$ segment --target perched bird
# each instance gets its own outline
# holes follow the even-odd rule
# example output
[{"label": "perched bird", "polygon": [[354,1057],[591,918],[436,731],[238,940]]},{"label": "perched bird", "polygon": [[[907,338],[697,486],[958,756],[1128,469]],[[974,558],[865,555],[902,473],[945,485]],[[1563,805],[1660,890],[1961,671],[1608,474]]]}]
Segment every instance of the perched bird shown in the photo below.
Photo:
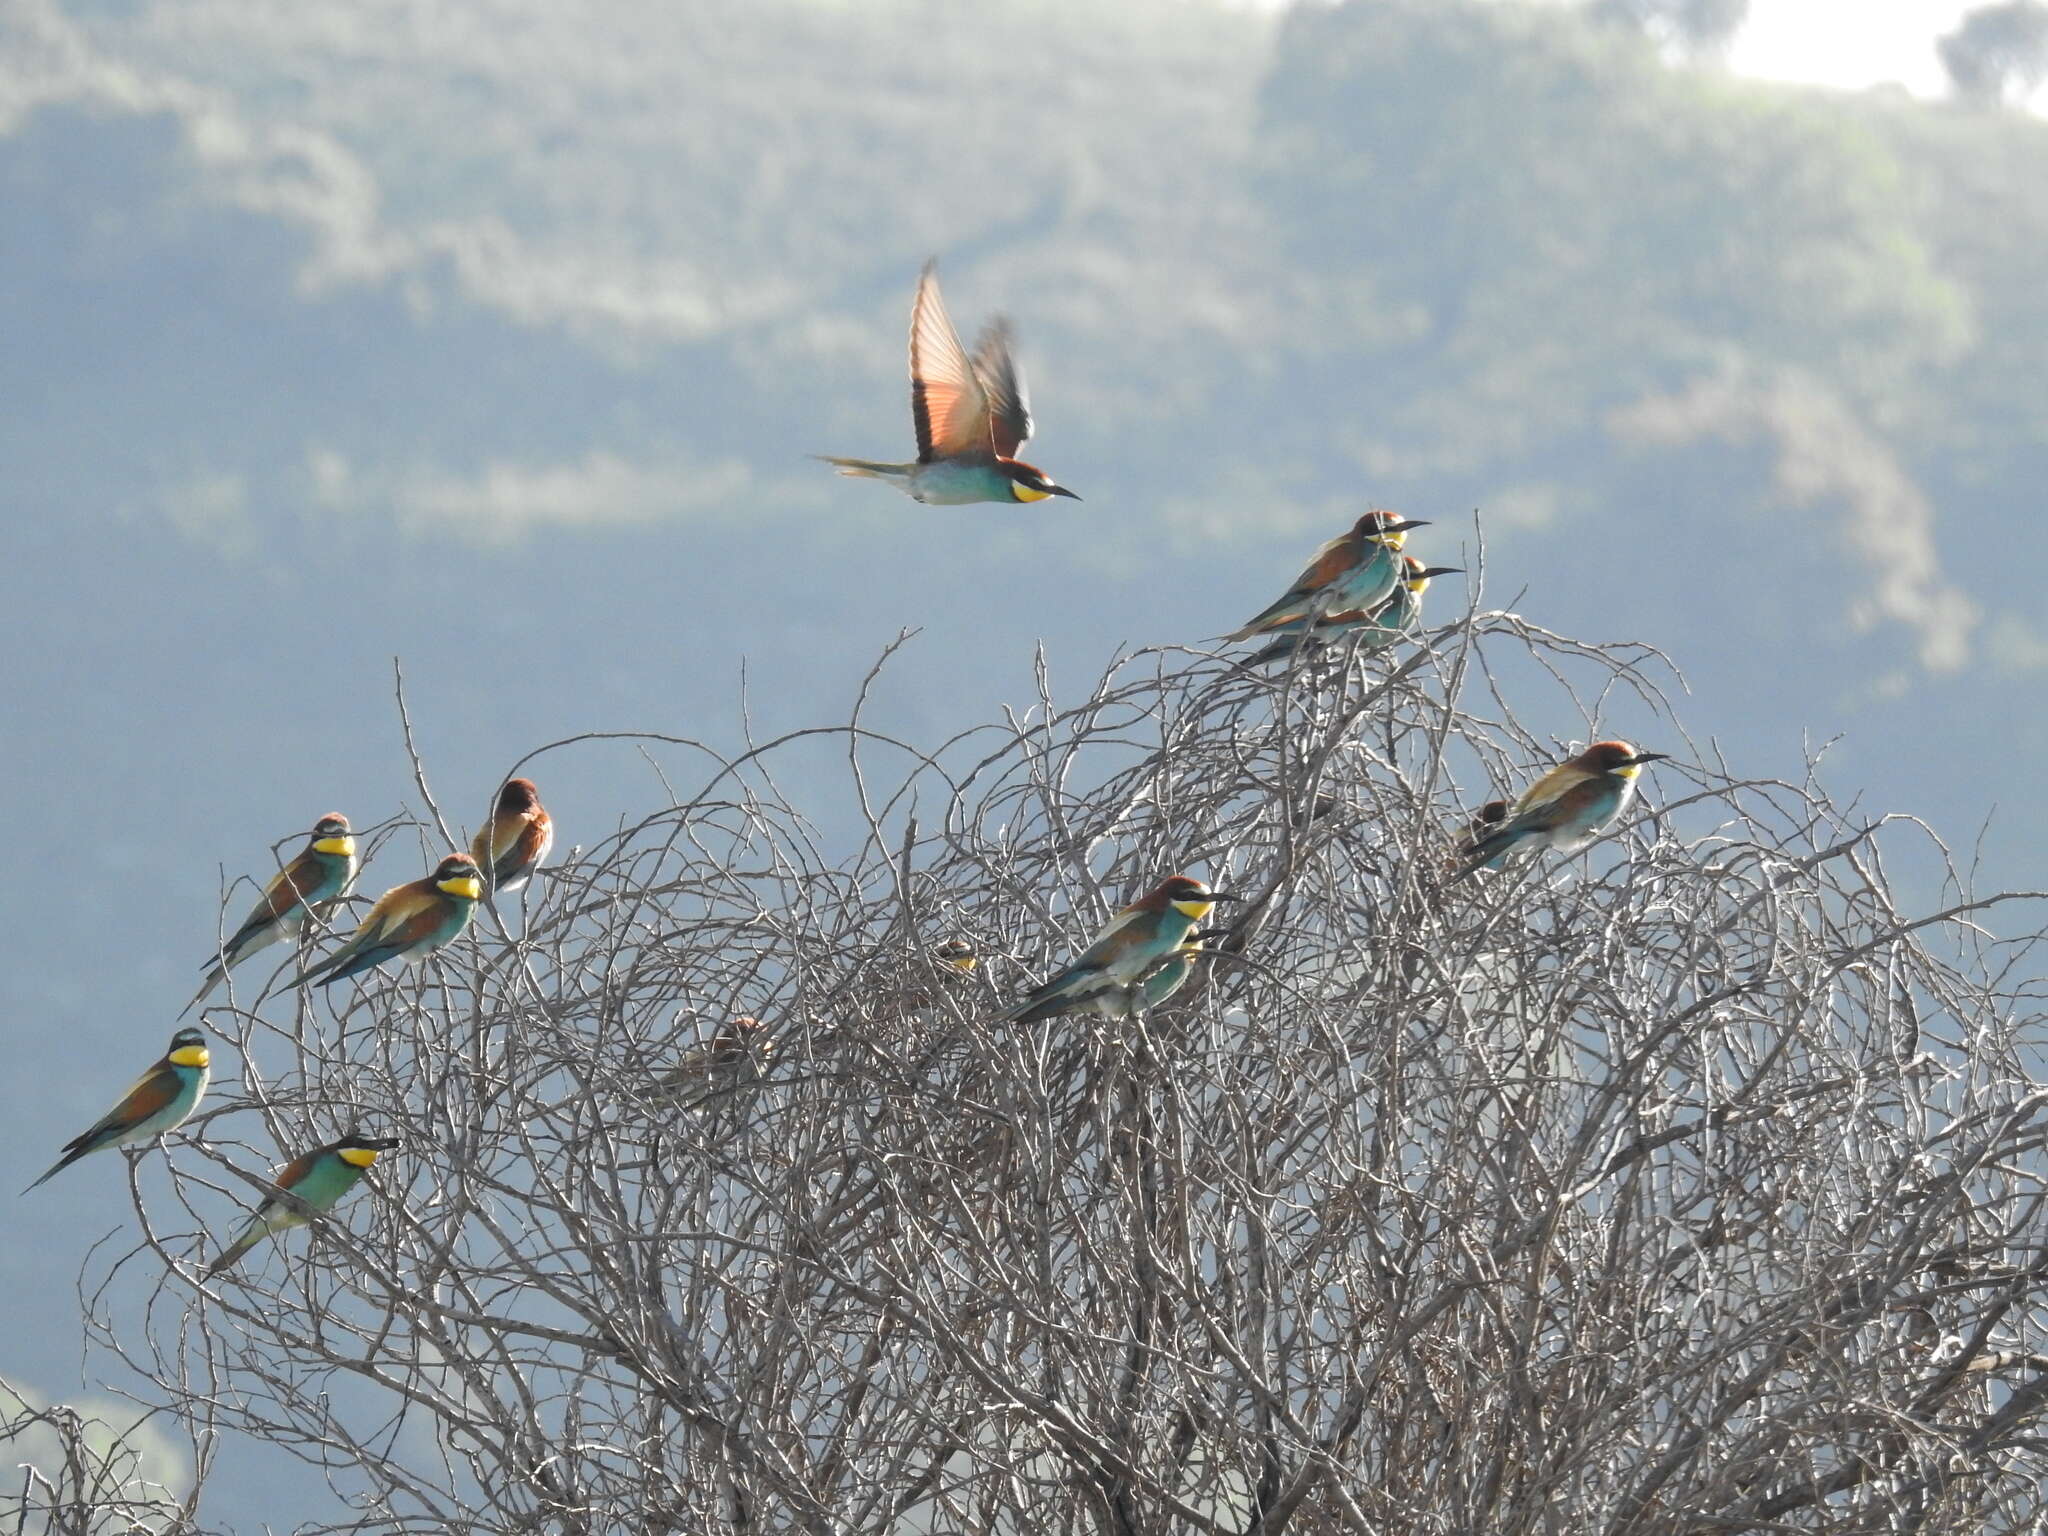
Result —
[{"label": "perched bird", "polygon": [[550,852],[555,835],[550,817],[540,802],[535,784],[528,778],[514,778],[507,781],[498,795],[495,810],[473,839],[471,854],[486,876],[488,887],[493,895],[513,893],[525,885]]},{"label": "perched bird", "polygon": [[1510,808],[1506,799],[1495,799],[1484,804],[1473,814],[1468,830],[1467,842],[1474,845],[1488,836],[1507,818]]},{"label": "perched bird", "polygon": [[183,1012],[203,1001],[240,960],[303,928],[309,917],[319,916],[350,893],[358,872],[356,845],[347,817],[333,812],[317,820],[306,844],[267,885],[261,898],[211,960],[201,987]]},{"label": "perched bird", "polygon": [[1428,524],[1426,520],[1409,520],[1394,512],[1373,510],[1361,517],[1351,530],[1321,547],[1287,592],[1225,640],[1237,641],[1275,632],[1296,621],[1318,622],[1336,613],[1372,614],[1393,595],[1404,571],[1401,552],[1408,531]]},{"label": "perched bird", "polygon": [[1473,836],[1460,851],[1468,858],[1452,877],[1454,883],[1481,868],[1498,868],[1512,849],[1525,843],[1569,853],[1585,846],[1621,815],[1634,795],[1636,779],[1643,764],[1667,758],[1667,754],[1639,751],[1624,740],[1596,743],[1574,758],[1548,772],[1520,798],[1511,813],[1483,834]]},{"label": "perched bird", "polygon": [[971,941],[956,936],[939,944],[930,951],[933,959],[955,970],[965,973],[974,971],[978,963],[978,954]]},{"label": "perched bird", "polygon": [[1462,865],[1467,855],[1498,828],[1509,817],[1510,804],[1502,798],[1485,803],[1473,813],[1462,836],[1455,841],[1454,850],[1445,862],[1454,871]]},{"label": "perched bird", "polygon": [[210,1278],[233,1264],[266,1237],[310,1223],[311,1213],[326,1214],[363,1176],[380,1154],[400,1146],[398,1138],[368,1138],[353,1133],[292,1160],[274,1174],[272,1183],[292,1199],[271,1195],[259,1203],[233,1241],[202,1273],[202,1278]]},{"label": "perched bird", "polygon": [[1141,1012],[1148,1013],[1167,1002],[1180,990],[1192,974],[1195,963],[1204,957],[1203,939],[1198,935],[1190,938],[1179,947],[1153,965],[1134,986],[1105,989],[1094,994],[1091,1005],[1107,1019],[1126,1020]]},{"label": "perched bird", "polygon": [[79,1159],[99,1150],[142,1145],[176,1128],[191,1115],[208,1085],[210,1054],[202,1031],[188,1027],[175,1032],[165,1055],[147,1070],[104,1117],[64,1146],[58,1162],[24,1190],[24,1194]]},{"label": "perched bird", "polygon": [[756,1017],[741,1015],[721,1027],[709,1041],[701,1041],[685,1050],[675,1066],[655,1078],[645,1097],[678,1110],[695,1107],[734,1087],[750,1070],[757,1070],[773,1055],[773,1045],[765,1036],[766,1026]]},{"label": "perched bird", "polygon": [[932,261],[921,272],[910,328],[911,401],[919,455],[913,463],[889,463],[820,455],[845,475],[889,480],[918,502],[933,505],[1035,502],[1054,496],[1079,497],[1015,455],[1033,429],[1023,379],[1013,359],[1009,323],[999,315],[986,326],[970,360],[945,310]]},{"label": "perched bird", "polygon": [[1403,573],[1391,597],[1372,613],[1358,608],[1329,613],[1316,620],[1304,616],[1263,632],[1280,637],[1247,660],[1246,666],[1264,665],[1290,658],[1298,649],[1306,653],[1361,631],[1364,635],[1357,647],[1366,652],[1375,652],[1410,634],[1420,623],[1422,598],[1434,576],[1460,572],[1462,568],[1425,566],[1413,556],[1402,555]]},{"label": "perched bird", "polygon": [[296,987],[318,979],[323,986],[394,960],[413,966],[466,929],[483,889],[482,874],[475,860],[466,854],[450,854],[426,878],[393,888],[378,899],[354,934],[336,951],[300,972],[290,984]]},{"label": "perched bird", "polygon": [[[1003,1016],[1012,1023],[1031,1023],[1092,1006],[1112,1016],[1126,1015],[1135,1004],[1149,1006],[1148,993],[1162,1000],[1184,982],[1193,956],[1182,959],[1182,951],[1200,946],[1189,942],[1193,931],[1219,901],[1238,900],[1231,894],[1212,891],[1201,881],[1178,875],[1168,878],[1139,901],[1123,909],[1069,967],[1036,988]],[[1153,979],[1173,971],[1179,961],[1179,972],[1170,981]]]}]

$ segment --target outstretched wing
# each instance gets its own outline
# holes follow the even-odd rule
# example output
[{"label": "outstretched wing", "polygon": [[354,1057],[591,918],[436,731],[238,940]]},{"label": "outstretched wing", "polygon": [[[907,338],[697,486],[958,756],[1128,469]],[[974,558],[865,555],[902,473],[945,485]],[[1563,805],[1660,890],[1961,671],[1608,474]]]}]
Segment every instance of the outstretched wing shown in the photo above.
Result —
[{"label": "outstretched wing", "polygon": [[922,273],[914,305],[910,334],[910,365],[912,405],[920,462],[990,451],[989,404],[968,357],[947,314],[937,284],[934,262],[928,262]]},{"label": "outstretched wing", "polygon": [[1006,318],[997,316],[982,330],[972,361],[973,371],[986,400],[989,431],[994,452],[1000,457],[1013,458],[1033,430],[1024,381],[1013,356],[1011,328]]}]

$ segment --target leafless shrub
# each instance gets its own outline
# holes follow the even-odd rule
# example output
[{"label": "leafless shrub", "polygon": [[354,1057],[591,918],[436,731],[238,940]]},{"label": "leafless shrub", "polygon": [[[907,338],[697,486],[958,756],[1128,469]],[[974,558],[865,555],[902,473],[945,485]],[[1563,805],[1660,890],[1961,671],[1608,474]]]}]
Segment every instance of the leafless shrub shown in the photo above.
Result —
[{"label": "leafless shrub", "polygon": [[0,1518],[9,1532],[54,1536],[102,1536],[107,1533],[152,1533],[156,1536],[198,1536],[201,1528],[194,1522],[196,1501],[182,1501],[157,1478],[137,1443],[146,1416],[125,1427],[111,1424],[97,1414],[63,1404],[42,1405],[0,1379],[0,1454],[13,1471],[13,1488],[0,1490]]},{"label": "leafless shrub", "polygon": [[[524,910],[444,953],[424,982],[395,975],[209,1015],[246,1065],[174,1160],[181,1210],[150,1206],[140,1246],[104,1268],[88,1310],[97,1337],[193,1419],[288,1445],[327,1468],[356,1511],[323,1531],[1477,1532],[2016,1531],[2041,1519],[2044,1095],[2029,1085],[2020,1040],[2037,1019],[2038,935],[2005,942],[1983,925],[2011,896],[1978,897],[1916,823],[1839,812],[1813,782],[1741,778],[1677,729],[1653,651],[1579,644],[1491,613],[1454,624],[1405,656],[1260,677],[1199,653],[1147,652],[1116,665],[1078,705],[1053,700],[925,752],[850,723],[764,745],[731,762],[689,743],[641,739],[682,793],[545,875]],[[1082,943],[1115,906],[1177,869],[1249,895],[1191,986],[1139,1025],[999,1026],[1001,1005]],[[1452,845],[1472,806],[1519,784],[1623,713],[1664,751],[1643,815],[1588,855],[1444,886]],[[201,1288],[195,1272],[251,1171],[354,1125],[407,1138],[347,1206]],[[689,1108],[649,1089],[686,1052],[744,1014],[768,1035]],[[863,839],[825,838],[781,786],[818,783],[821,750],[842,760]],[[1905,913],[1885,860],[1920,860],[1939,911]],[[965,975],[929,955],[955,935],[983,956]],[[154,1277],[146,1309],[113,1301],[129,1272]]]}]

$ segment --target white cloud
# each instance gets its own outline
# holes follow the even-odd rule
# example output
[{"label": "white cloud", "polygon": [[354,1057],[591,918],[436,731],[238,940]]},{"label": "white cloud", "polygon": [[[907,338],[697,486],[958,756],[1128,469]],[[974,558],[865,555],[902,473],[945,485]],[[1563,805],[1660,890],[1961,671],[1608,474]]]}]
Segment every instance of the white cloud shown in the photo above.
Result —
[{"label": "white cloud", "polygon": [[542,529],[642,525],[668,520],[737,521],[752,517],[763,492],[751,471],[737,460],[698,463],[679,458],[656,464],[639,463],[608,451],[592,450],[576,460],[548,462],[491,461],[474,471],[452,471],[440,466],[390,467],[357,465],[330,447],[309,450],[306,469],[312,501],[326,512],[358,518],[388,516],[402,532],[414,535],[448,535],[485,543],[510,543]]}]

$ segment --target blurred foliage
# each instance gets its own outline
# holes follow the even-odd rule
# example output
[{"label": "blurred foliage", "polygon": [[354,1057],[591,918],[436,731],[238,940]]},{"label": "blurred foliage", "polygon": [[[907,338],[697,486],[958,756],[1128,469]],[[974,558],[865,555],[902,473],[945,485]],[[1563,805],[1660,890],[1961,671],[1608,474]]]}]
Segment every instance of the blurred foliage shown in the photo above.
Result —
[{"label": "blurred foliage", "polygon": [[2037,0],[2003,0],[1967,11],[1957,29],[1938,40],[1937,52],[1958,96],[1974,105],[2001,106],[2025,101],[2048,79],[2048,7]]}]

